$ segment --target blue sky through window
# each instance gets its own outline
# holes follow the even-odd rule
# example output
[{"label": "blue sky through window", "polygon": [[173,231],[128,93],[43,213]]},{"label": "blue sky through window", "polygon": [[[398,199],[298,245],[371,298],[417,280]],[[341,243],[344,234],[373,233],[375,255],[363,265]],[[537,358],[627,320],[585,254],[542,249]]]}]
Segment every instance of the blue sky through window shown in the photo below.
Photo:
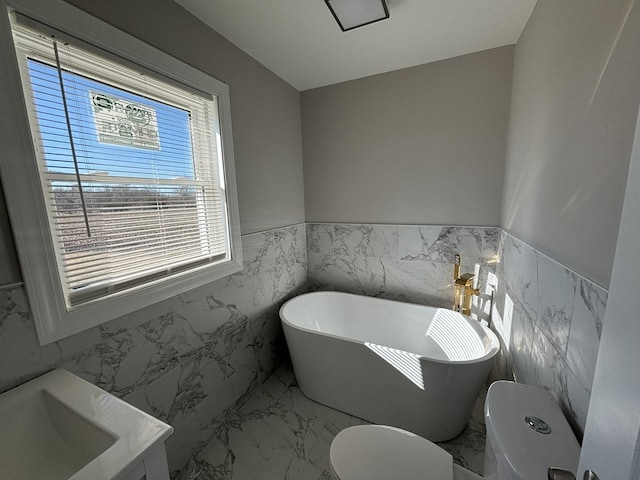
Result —
[{"label": "blue sky through window", "polygon": [[[81,174],[100,172],[113,176],[170,179],[174,178],[195,179],[192,148],[189,111],[150,99],[107,84],[65,71],[63,75],[68,106],[79,168]],[[47,170],[54,172],[73,173],[73,162],[56,67],[29,59],[28,66]],[[98,92],[113,98],[122,99],[155,111],[159,141],[159,149],[150,149],[98,142],[98,132],[95,126],[90,92]]]}]

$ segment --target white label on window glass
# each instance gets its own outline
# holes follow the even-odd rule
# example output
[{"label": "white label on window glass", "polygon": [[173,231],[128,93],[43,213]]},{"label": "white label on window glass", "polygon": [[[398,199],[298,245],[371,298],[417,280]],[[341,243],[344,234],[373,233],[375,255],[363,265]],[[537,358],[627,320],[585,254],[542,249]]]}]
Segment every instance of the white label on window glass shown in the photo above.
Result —
[{"label": "white label on window glass", "polygon": [[106,94],[90,91],[94,121],[99,143],[105,143],[145,149],[160,150],[159,135],[155,109],[134,103],[127,100],[115,98]]}]

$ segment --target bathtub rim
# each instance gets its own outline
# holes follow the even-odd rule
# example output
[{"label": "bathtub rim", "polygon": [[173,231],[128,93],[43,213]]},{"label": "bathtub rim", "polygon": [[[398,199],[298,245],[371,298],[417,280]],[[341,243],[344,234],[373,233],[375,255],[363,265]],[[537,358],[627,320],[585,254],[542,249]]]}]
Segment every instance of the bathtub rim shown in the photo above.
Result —
[{"label": "bathtub rim", "polygon": [[[283,315],[283,311],[288,304],[302,297],[317,294],[327,293],[342,296],[362,297],[368,299],[389,302],[404,305],[412,305],[429,308],[440,309],[440,307],[435,307],[413,303],[344,292],[334,291],[315,291],[301,294],[291,298],[282,305],[279,310],[279,316],[282,323],[293,329],[303,331],[308,333],[332,338],[360,345],[365,345],[365,342],[338,335],[302,327],[294,324]],[[501,347],[500,342],[495,332],[483,325],[479,322],[463,315],[458,312],[453,312],[460,314],[468,323],[477,322],[479,326],[490,339],[490,344],[486,355],[469,360],[443,360],[383,345],[383,346],[415,355],[421,360],[437,363],[455,365],[460,365],[481,363],[493,359],[499,352]]]}]

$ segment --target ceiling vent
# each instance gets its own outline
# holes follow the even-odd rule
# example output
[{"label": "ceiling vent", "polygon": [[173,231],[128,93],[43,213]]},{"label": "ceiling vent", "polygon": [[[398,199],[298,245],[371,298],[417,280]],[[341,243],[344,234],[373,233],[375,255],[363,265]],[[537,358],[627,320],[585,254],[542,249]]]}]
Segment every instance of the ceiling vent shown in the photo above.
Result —
[{"label": "ceiling vent", "polygon": [[324,0],[339,25],[342,31],[347,31],[389,18],[389,11],[385,0]]}]

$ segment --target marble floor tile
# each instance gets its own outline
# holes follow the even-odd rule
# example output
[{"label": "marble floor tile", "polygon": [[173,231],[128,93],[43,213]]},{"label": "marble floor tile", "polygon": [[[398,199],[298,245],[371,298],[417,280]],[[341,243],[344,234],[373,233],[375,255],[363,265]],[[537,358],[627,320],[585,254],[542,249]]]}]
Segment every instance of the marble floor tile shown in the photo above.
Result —
[{"label": "marble floor tile", "polygon": [[[207,445],[190,463],[176,480],[331,480],[329,460],[329,450],[332,440],[339,431],[353,425],[367,424],[368,422],[317,403],[304,396],[298,387],[290,366],[283,366],[266,381],[238,411],[227,414],[224,419],[220,419],[215,435]],[[455,462],[477,473],[481,473],[483,464],[485,431],[482,419],[484,392],[479,398],[472,418],[464,432],[458,438],[439,444],[452,454]]]}]

